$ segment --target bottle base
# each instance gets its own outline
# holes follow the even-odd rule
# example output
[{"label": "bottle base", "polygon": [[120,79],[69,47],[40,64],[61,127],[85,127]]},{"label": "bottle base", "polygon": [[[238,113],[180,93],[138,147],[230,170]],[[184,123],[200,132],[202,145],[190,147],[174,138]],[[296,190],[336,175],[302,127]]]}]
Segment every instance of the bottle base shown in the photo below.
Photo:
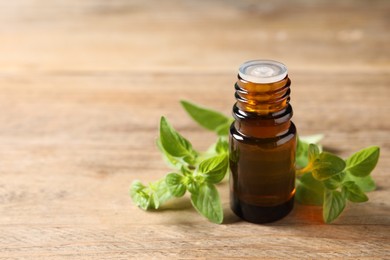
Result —
[{"label": "bottle base", "polygon": [[252,223],[259,224],[272,222],[281,219],[290,213],[293,208],[294,204],[294,196],[289,200],[282,204],[276,206],[270,207],[264,207],[248,204],[239,200],[237,196],[235,196],[231,191],[230,196],[230,205],[233,212],[238,216],[244,220]]}]

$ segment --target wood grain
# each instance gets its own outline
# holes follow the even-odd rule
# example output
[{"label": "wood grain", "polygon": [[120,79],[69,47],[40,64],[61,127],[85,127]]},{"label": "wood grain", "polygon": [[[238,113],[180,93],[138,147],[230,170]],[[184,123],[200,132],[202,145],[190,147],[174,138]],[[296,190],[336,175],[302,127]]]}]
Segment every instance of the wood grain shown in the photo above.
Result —
[{"label": "wood grain", "polygon": [[[389,88],[390,72],[389,19],[390,5],[388,1],[293,1],[159,1],[46,1],[30,1],[17,0],[0,2],[0,213],[0,259],[42,258],[47,259],[118,259],[205,258],[328,259],[390,259],[390,195]],[[196,126],[180,107],[179,99],[187,99],[229,113],[234,102],[233,89],[237,68],[243,61],[256,58],[270,58],[283,61],[288,65],[292,81],[294,120],[301,134],[325,133],[324,145],[328,149],[344,157],[361,148],[371,145],[381,146],[381,158],[373,175],[379,188],[369,194],[369,202],[362,204],[349,204],[344,213],[334,224],[324,225],[321,219],[321,208],[296,204],[292,213],[281,221],[265,225],[253,225],[239,220],[229,209],[228,186],[226,182],[219,186],[225,213],[225,222],[221,225],[211,224],[196,213],[187,197],[170,202],[157,212],[144,212],[133,204],[128,195],[129,185],[135,178],[147,182],[164,176],[169,170],[164,164],[155,145],[159,117],[163,115],[199,149],[205,149],[215,140],[214,135]]]}]

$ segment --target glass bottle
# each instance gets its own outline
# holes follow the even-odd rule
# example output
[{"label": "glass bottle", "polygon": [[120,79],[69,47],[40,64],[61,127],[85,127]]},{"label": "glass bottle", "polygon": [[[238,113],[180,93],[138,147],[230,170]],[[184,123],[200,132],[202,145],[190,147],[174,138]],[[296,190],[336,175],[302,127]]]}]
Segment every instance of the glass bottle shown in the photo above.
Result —
[{"label": "glass bottle", "polygon": [[235,119],[230,130],[230,202],[233,212],[244,220],[255,223],[263,223],[275,221],[287,215],[293,209],[295,189],[295,167],[296,129],[294,124],[290,120],[293,114],[292,108],[289,103],[290,97],[290,79],[288,78],[286,66],[279,62],[268,60],[256,60],[246,62],[239,67],[238,80],[235,85],[235,96],[237,101],[233,107],[233,115]]}]

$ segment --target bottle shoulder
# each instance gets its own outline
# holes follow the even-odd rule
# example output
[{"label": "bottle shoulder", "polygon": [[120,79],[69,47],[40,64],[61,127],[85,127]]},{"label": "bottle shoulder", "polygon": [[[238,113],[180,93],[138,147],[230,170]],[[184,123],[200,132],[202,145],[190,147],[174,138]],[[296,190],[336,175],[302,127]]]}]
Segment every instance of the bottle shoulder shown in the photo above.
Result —
[{"label": "bottle shoulder", "polygon": [[249,124],[249,123],[258,124],[271,124],[273,125],[285,123],[291,119],[293,115],[293,111],[292,107],[289,103],[285,108],[275,112],[271,112],[266,114],[261,114],[254,112],[249,112],[241,110],[236,103],[233,107],[233,115],[234,119],[239,121],[243,121]]},{"label": "bottle shoulder", "polygon": [[243,133],[236,128],[234,123],[231,125],[230,130],[230,138],[235,141],[243,143],[256,145],[257,144],[268,144],[273,143],[277,145],[281,145],[290,141],[294,139],[295,141],[297,133],[295,125],[291,120],[290,123],[289,127],[285,131],[278,133],[273,136],[265,135],[263,137],[260,135],[255,136],[251,135],[248,135]]}]

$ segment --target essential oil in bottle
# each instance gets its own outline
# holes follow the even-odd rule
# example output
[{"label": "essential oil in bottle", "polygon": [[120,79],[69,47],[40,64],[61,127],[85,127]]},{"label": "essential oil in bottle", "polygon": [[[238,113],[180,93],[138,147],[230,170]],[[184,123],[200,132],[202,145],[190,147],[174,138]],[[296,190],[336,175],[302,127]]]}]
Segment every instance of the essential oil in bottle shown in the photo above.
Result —
[{"label": "essential oil in bottle", "polygon": [[268,60],[256,60],[246,62],[239,67],[238,80],[235,85],[235,97],[237,101],[233,107],[233,115],[235,120],[230,129],[230,202],[233,212],[244,220],[255,223],[262,223],[271,222],[283,218],[292,210],[294,202],[295,186],[295,168],[296,128],[291,119],[293,112],[290,103],[290,80],[288,76],[286,66],[279,62]]}]

